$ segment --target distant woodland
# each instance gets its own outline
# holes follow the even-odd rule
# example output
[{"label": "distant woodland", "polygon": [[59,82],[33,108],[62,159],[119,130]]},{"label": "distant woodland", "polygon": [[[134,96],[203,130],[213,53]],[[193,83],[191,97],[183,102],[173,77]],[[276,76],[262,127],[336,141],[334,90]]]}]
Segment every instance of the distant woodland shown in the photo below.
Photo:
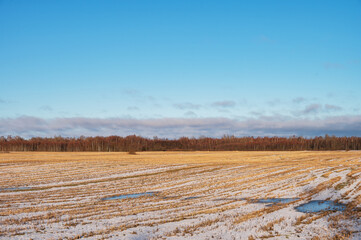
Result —
[{"label": "distant woodland", "polygon": [[361,137],[341,137],[329,136],[309,138],[297,137],[243,137],[225,136],[221,138],[211,138],[207,137],[193,138],[184,137],[177,139],[163,139],[155,137],[153,139],[133,135],[125,137],[116,136],[102,137],[89,137],[67,138],[62,137],[42,138],[37,137],[29,139],[25,139],[17,136],[0,137],[0,152],[15,151],[42,151],[65,152],[91,151],[100,152],[128,152],[151,151],[252,151],[283,151],[314,150],[318,151],[325,150],[361,150]]}]

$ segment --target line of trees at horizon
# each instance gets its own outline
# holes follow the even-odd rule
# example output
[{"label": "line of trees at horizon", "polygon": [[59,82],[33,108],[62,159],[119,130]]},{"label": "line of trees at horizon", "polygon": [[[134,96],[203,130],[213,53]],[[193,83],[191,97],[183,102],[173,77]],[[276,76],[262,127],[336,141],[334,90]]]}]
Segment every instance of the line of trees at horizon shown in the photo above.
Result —
[{"label": "line of trees at horizon", "polygon": [[48,138],[35,137],[27,139],[17,136],[0,137],[0,152],[17,151],[40,151],[63,152],[80,152],[84,151],[105,152],[128,152],[151,151],[289,151],[312,150],[318,151],[327,150],[361,150],[361,137],[339,137],[326,135],[310,138],[298,137],[294,136],[290,137],[238,137],[225,135],[221,138],[202,137],[196,138],[183,137],[176,139],[159,138],[155,137],[152,139],[133,135],[124,137],[118,136],[99,137],[63,137],[59,136]]}]

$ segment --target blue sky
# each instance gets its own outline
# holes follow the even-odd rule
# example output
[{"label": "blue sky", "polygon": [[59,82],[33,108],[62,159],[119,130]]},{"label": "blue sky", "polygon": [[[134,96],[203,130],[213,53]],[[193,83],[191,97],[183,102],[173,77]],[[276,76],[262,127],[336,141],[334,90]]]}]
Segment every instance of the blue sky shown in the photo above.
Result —
[{"label": "blue sky", "polygon": [[[224,134],[247,135],[294,135],[312,136],[327,134],[361,136],[361,1],[277,1],[107,1],[14,1],[0,0],[0,135],[43,136],[66,135],[124,135],[133,133],[144,136],[160,135],[165,137],[192,136],[220,136]],[[256,123],[260,126],[254,129]]]}]

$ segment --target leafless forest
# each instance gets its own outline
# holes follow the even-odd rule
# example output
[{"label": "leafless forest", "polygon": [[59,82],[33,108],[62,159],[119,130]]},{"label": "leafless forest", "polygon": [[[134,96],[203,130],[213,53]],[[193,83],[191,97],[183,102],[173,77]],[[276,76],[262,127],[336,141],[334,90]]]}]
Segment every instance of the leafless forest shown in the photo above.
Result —
[{"label": "leafless forest", "polygon": [[25,139],[17,136],[0,137],[0,151],[4,152],[9,151],[45,151],[64,152],[87,151],[109,152],[148,151],[289,151],[312,150],[320,151],[327,150],[361,150],[361,137],[341,137],[329,136],[309,138],[297,137],[243,137],[225,136],[221,138],[211,138],[207,137],[193,138],[184,137],[177,139],[162,139],[155,137],[153,139],[132,135],[125,137],[116,136],[102,137],[89,137],[67,138],[63,137],[43,138],[38,137],[29,139]]}]

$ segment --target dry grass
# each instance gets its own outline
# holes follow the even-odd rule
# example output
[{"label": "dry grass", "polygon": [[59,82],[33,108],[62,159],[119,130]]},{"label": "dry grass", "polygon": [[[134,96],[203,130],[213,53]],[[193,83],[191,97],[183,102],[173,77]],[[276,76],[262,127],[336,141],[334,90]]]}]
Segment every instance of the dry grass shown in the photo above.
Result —
[{"label": "dry grass", "polygon": [[[342,213],[305,214],[297,213],[290,217],[283,211],[294,212],[294,206],[330,189],[341,192],[342,199],[349,199],[348,209],[361,205],[360,153],[355,151],[343,152],[305,152],[140,152],[135,154],[129,153],[78,153],[20,152],[2,153],[0,160],[0,237],[19,239],[25,235],[28,239],[59,238],[77,239],[83,237],[106,238],[110,236],[123,237],[140,234],[145,229],[151,229],[151,238],[155,239],[172,236],[182,238],[200,236],[213,237],[224,228],[234,234],[251,229],[244,239],[256,239],[282,236],[282,228],[287,228],[287,237],[290,233],[297,234],[316,231],[322,219],[329,223],[328,230],[312,235],[309,239],[324,236],[329,239],[340,237],[348,237],[355,233],[351,226],[355,219],[359,219],[359,212],[348,210]],[[298,201],[270,206],[254,203],[252,199],[286,197],[299,197]],[[147,196],[117,200],[101,201],[105,197],[143,192],[155,192],[154,196]]]}]

